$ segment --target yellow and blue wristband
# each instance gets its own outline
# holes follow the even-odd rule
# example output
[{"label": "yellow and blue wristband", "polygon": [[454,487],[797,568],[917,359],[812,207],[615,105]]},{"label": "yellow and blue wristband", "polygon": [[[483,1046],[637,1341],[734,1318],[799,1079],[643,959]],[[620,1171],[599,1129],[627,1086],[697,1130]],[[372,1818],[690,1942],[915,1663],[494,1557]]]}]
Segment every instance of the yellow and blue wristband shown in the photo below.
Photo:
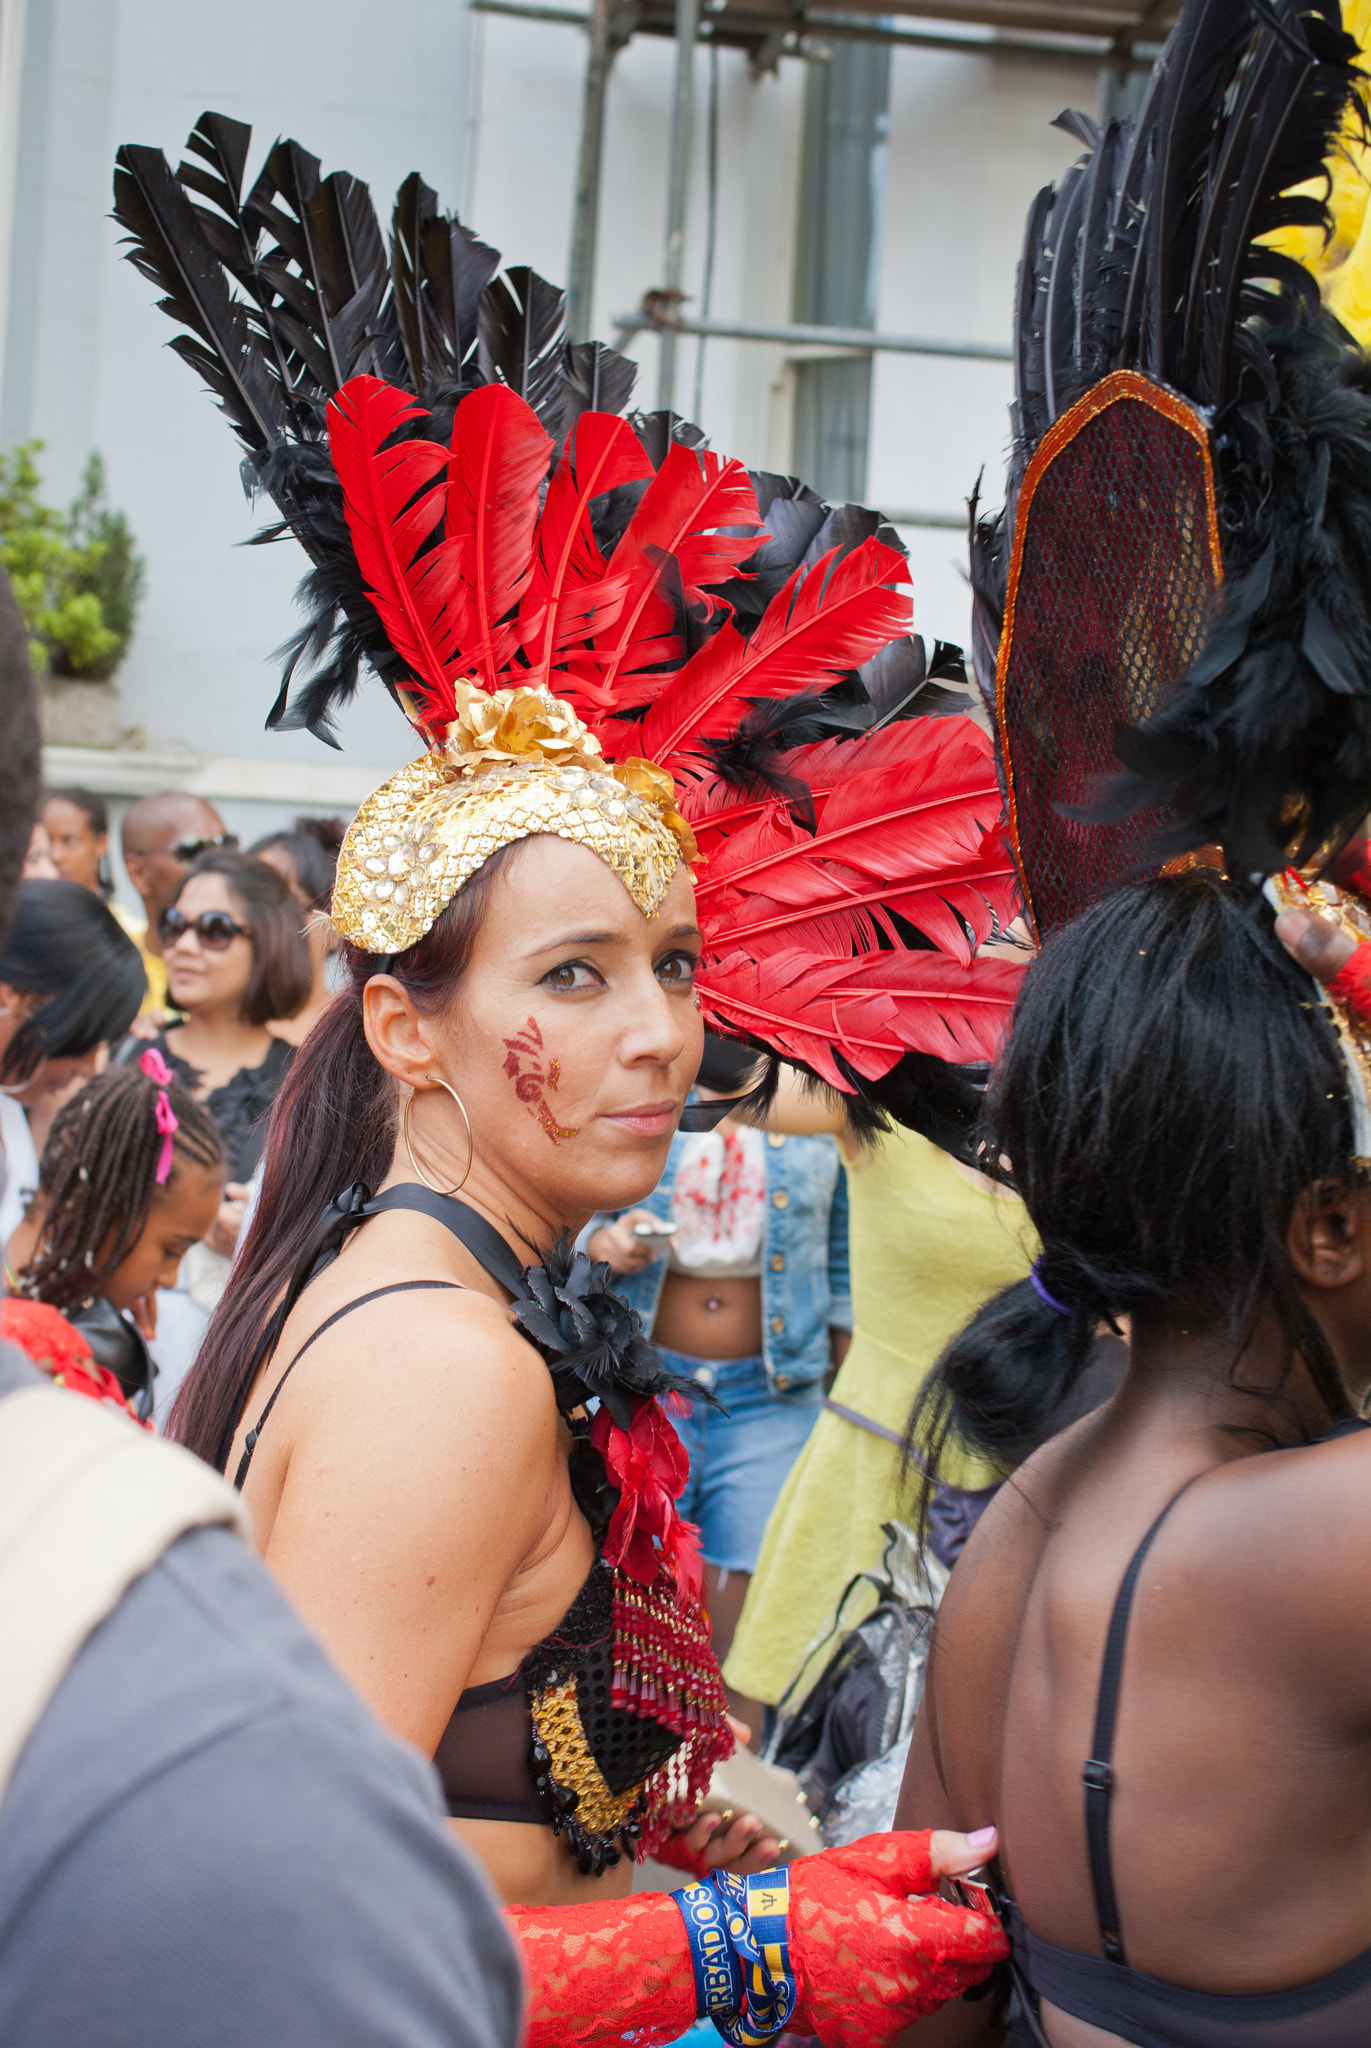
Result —
[{"label": "yellow and blue wristband", "polygon": [[731,2048],[763,2048],[785,2030],[797,2003],[797,1986],[790,1964],[788,1938],[789,1872],[782,1868],[740,1877],[718,1871],[672,1895],[683,1916],[689,1942],[697,1994],[697,2017],[708,2017]]}]

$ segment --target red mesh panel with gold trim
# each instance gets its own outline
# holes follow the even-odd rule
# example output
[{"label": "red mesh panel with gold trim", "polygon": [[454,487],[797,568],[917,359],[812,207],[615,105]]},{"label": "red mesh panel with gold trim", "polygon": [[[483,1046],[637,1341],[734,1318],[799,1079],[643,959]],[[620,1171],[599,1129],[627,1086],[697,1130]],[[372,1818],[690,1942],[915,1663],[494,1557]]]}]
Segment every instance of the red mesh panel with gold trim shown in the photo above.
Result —
[{"label": "red mesh panel with gold trim", "polygon": [[1030,914],[1040,937],[1148,866],[1148,850],[1161,818],[1155,807],[1103,826],[1062,815],[1062,806],[1089,805],[1098,799],[1101,778],[1120,771],[1113,744],[1116,724],[1139,725],[1168,701],[1198,654],[1222,572],[1207,429],[1195,409],[1133,371],[1117,371],[1101,381],[1048,429],[1026,473],[1019,498],[997,675],[997,712],[1007,775],[1011,833]]}]

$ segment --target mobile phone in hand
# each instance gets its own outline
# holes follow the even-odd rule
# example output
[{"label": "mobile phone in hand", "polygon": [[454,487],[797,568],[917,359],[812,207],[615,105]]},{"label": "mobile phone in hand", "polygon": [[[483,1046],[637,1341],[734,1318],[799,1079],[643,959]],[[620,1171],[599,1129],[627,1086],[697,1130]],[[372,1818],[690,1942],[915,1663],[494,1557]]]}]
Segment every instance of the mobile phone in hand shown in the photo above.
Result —
[{"label": "mobile phone in hand", "polygon": [[639,1223],[632,1225],[632,1234],[637,1238],[672,1237],[676,1232],[678,1227],[674,1222],[651,1223]]}]

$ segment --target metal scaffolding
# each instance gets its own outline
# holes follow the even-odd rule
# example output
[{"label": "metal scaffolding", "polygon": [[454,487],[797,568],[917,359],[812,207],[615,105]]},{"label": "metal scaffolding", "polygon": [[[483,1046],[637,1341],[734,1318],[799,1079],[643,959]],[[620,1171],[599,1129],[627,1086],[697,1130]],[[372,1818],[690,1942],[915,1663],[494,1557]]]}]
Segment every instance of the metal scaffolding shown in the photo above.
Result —
[{"label": "metal scaffolding", "polygon": [[1112,74],[1121,84],[1131,72],[1148,69],[1178,10],[1178,0],[886,0],[880,17],[844,0],[809,6],[802,0],[590,0],[588,11],[531,0],[470,0],[475,11],[577,27],[588,37],[570,267],[568,323],[573,340],[590,339],[607,96],[614,57],[637,34],[673,36],[677,44],[668,150],[668,196],[660,286],[646,293],[638,310],[616,321],[621,341],[648,330],[660,336],[657,405],[674,410],[677,340],[682,334],[866,354],[885,351],[1007,362],[1010,350],[993,345],[792,323],[754,323],[690,317],[682,311],[684,237],[694,119],[694,54],[701,43],[746,48],[755,70],[771,69],[785,55],[822,62],[833,39],[1039,59]]}]

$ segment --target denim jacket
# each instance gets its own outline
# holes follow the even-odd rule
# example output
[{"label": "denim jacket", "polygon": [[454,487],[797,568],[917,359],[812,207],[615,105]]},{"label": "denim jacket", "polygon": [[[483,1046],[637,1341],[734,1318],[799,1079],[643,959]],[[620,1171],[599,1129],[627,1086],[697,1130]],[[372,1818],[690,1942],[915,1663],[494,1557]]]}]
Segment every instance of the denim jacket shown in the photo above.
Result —
[{"label": "denim jacket", "polygon": [[[793,1137],[765,1134],[767,1208],[762,1253],[761,1296],[764,1365],[770,1388],[784,1394],[821,1380],[830,1367],[828,1328],[851,1328],[846,1179],[836,1141],[830,1137]],[[615,1276],[615,1291],[638,1312],[650,1334],[668,1269],[665,1253],[636,1274]],[[659,1186],[638,1207],[666,1221],[668,1217],[684,1138],[676,1136]],[[578,1241],[584,1248],[595,1229],[614,1221],[618,1212],[597,1213]]]}]

